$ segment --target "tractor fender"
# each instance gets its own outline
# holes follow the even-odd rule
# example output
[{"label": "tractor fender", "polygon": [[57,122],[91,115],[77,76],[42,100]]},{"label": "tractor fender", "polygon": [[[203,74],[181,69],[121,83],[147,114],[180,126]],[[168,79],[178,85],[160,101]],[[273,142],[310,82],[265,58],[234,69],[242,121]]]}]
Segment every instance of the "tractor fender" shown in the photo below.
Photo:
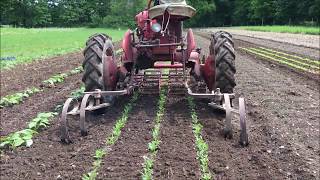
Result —
[{"label": "tractor fender", "polygon": [[134,62],[136,58],[136,52],[137,54],[136,47],[135,49],[132,45],[132,37],[131,33],[132,34],[131,30],[129,30],[125,33],[122,43],[122,48],[124,52],[122,59],[123,62],[125,63],[130,62]]},{"label": "tractor fender", "polygon": [[200,68],[200,69],[202,76],[206,83],[209,90],[212,91],[215,86],[215,60],[213,56],[211,55],[209,55],[206,60],[204,65],[203,63]]},{"label": "tractor fender", "polygon": [[188,29],[187,36],[187,46],[186,55],[186,59],[190,59],[188,58],[192,55],[191,54],[196,47],[196,43],[195,42],[193,33],[192,29]]},{"label": "tractor fender", "polygon": [[118,69],[113,57],[114,56],[106,56],[104,60],[103,65],[104,70],[103,71],[103,76],[105,87],[107,87],[106,91],[107,90],[115,90],[116,88],[117,81],[118,77],[117,78],[118,73]]}]

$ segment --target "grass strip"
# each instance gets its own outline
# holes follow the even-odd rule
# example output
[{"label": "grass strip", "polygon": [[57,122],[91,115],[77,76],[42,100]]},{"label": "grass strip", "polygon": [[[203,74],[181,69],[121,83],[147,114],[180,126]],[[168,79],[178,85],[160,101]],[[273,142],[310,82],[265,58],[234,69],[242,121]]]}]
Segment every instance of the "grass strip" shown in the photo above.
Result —
[{"label": "grass strip", "polygon": [[142,179],[145,180],[150,180],[154,178],[152,178],[153,172],[153,167],[154,161],[158,151],[160,143],[161,143],[160,138],[160,131],[161,123],[164,115],[165,109],[166,97],[167,92],[167,88],[163,88],[162,90],[161,88],[160,97],[158,103],[158,110],[156,116],[155,123],[154,127],[152,131],[152,141],[148,143],[148,149],[150,153],[148,156],[144,156],[143,170],[142,175]]},{"label": "grass strip", "polygon": [[[33,143],[33,142],[32,138],[43,128],[45,128],[50,125],[50,120],[56,116],[57,116],[60,109],[61,109],[62,105],[57,105],[54,111],[52,112],[44,112],[38,113],[36,117],[29,122],[27,128],[20,131],[14,132],[4,137],[0,137],[0,149],[7,148],[5,147],[16,148],[22,146],[30,147]],[[82,86],[81,88],[76,90],[71,93],[71,97],[76,98],[78,98],[83,95],[84,89]]]},{"label": "grass strip", "polygon": [[283,52],[277,51],[270,49],[262,47],[259,47],[259,48],[264,50],[267,51],[278,54],[294,58],[299,59],[303,61],[304,61],[315,64],[316,65],[320,65],[320,61],[307,58],[300,57],[295,55],[288,54]]},{"label": "grass strip", "polygon": [[255,48],[248,48],[251,50],[256,51],[256,52],[265,54],[271,56],[279,58],[283,60],[292,62],[298,65],[301,65],[302,66],[311,68],[319,70],[320,68],[320,67],[316,66],[306,63],[302,62],[298,60],[295,60],[285,57],[275,54],[271,53],[272,52],[267,52],[267,51]]},{"label": "grass strip", "polygon": [[[10,69],[19,64],[25,64],[68,53],[80,51],[84,46],[84,44],[90,35],[97,33],[103,33],[107,34],[112,37],[113,41],[116,42],[122,38],[127,29],[117,29],[95,28],[4,28],[2,27],[0,32],[1,36],[1,58],[8,58],[9,60],[0,61],[0,69]],[[12,56],[12,60],[10,59]]]},{"label": "grass strip", "polygon": [[261,53],[256,52],[246,48],[239,48],[243,50],[251,53],[265,58],[268,59],[275,61],[281,64],[283,64],[296,69],[308,72],[315,74],[317,73],[315,72],[313,72],[306,68],[299,66],[295,64],[290,63],[285,61],[274,58],[270,56],[265,55]]},{"label": "grass strip", "polygon": [[116,124],[114,125],[112,133],[106,139],[105,146],[102,148],[96,150],[95,152],[93,166],[91,171],[87,173],[83,174],[82,179],[85,180],[93,180],[97,177],[99,169],[100,169],[103,158],[107,155],[108,151],[112,145],[114,145],[118,139],[120,137],[122,128],[124,127],[128,119],[128,116],[132,109],[139,96],[139,95],[136,91],[129,103],[125,106],[121,116],[116,122]]},{"label": "grass strip", "polygon": [[[0,108],[7,107],[19,104],[32,95],[33,95],[39,92],[43,91],[43,89],[35,88],[37,87],[31,87],[33,88],[28,88],[28,89],[22,92],[20,92],[2,97],[0,100]],[[46,80],[42,82],[48,85],[53,86],[58,83],[64,82],[65,78],[82,72],[83,70],[83,68],[81,66],[74,69],[67,73],[58,74],[51,77],[47,80]]]},{"label": "grass strip", "polygon": [[195,104],[192,97],[188,97],[188,102],[189,108],[191,112],[192,123],[193,133],[195,137],[195,141],[197,153],[197,158],[199,162],[200,166],[201,175],[201,179],[205,180],[209,180],[212,179],[213,176],[209,170],[208,165],[209,160],[208,159],[208,145],[203,138],[201,134],[203,128],[198,119],[197,112],[196,114],[195,108]]},{"label": "grass strip", "polygon": [[18,104],[20,104],[25,99],[29,97],[34,94],[39,92],[43,90],[41,90],[37,88],[33,87],[21,92],[20,92],[10,95],[5,96],[0,99],[0,108],[11,106]]}]

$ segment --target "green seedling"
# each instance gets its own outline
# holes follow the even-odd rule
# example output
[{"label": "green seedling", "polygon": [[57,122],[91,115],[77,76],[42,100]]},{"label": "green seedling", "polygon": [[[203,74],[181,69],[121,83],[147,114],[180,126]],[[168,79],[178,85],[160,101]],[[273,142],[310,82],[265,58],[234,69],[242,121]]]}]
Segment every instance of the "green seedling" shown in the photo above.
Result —
[{"label": "green seedling", "polygon": [[72,70],[68,73],[68,76],[78,74],[82,72],[83,72],[83,67],[81,66],[79,67],[78,67]]},{"label": "green seedling", "polygon": [[50,78],[47,80],[45,80],[42,82],[48,85],[54,85],[58,83],[64,82],[64,80],[68,75],[64,73],[56,75],[54,75]]},{"label": "green seedling", "polygon": [[212,179],[212,175],[208,167],[209,160],[208,159],[208,146],[206,142],[203,139],[201,134],[203,126],[199,123],[198,117],[196,112],[195,109],[195,104],[192,97],[188,97],[188,100],[189,108],[191,112],[192,123],[193,133],[195,137],[196,148],[197,152],[197,158],[199,162],[200,166],[201,175],[201,179],[208,180]]}]

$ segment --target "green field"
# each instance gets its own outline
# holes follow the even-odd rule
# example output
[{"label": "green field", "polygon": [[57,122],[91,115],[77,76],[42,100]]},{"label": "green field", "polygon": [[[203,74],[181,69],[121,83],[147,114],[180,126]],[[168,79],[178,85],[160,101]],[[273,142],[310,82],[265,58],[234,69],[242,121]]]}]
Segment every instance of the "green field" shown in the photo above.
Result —
[{"label": "green field", "polygon": [[105,33],[112,37],[114,41],[120,40],[125,32],[125,29],[121,30],[108,29],[96,28],[35,28],[31,29],[21,28],[1,28],[1,54],[0,69],[5,68],[6,69],[14,67],[16,64],[27,63],[32,61],[37,60],[68,53],[78,51],[84,48],[87,38],[91,35],[95,33]]},{"label": "green field", "polygon": [[236,27],[237,29],[241,29],[254,31],[273,32],[287,33],[302,34],[320,35],[320,27],[316,27],[298,26],[280,26],[276,25],[278,26],[244,26]]}]

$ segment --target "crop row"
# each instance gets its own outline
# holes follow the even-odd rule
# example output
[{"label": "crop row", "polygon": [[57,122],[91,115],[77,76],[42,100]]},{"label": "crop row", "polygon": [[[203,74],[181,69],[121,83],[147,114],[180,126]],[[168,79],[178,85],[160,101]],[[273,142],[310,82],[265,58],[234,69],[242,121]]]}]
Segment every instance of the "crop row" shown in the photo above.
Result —
[{"label": "crop row", "polygon": [[112,133],[106,139],[105,146],[95,151],[93,166],[91,171],[87,173],[83,174],[82,179],[85,180],[91,180],[95,179],[101,166],[102,161],[105,156],[107,155],[108,151],[112,145],[114,145],[118,139],[120,137],[122,128],[124,127],[127,121],[129,116],[128,116],[136,102],[139,96],[139,95],[136,91],[129,103],[125,106],[121,116],[116,122],[116,124],[114,125]]},{"label": "crop row", "polygon": [[301,57],[294,55],[292,55],[274,50],[261,47],[259,48],[243,48],[241,47],[239,48],[245,51],[261,57],[270,60],[274,61],[278,63],[283,64],[292,68],[303,71],[308,72],[315,74],[319,74],[320,72],[320,61],[310,59]]},{"label": "crop row", "polygon": [[194,101],[192,97],[188,97],[188,103],[190,111],[191,111],[192,125],[193,132],[195,139],[197,154],[197,158],[199,162],[200,166],[201,175],[201,179],[206,180],[208,180],[212,179],[212,175],[210,171],[209,172],[208,164],[209,160],[208,159],[208,145],[205,141],[202,136],[202,129],[203,127],[199,121],[198,118],[197,114],[195,110],[195,105]]},{"label": "crop row", "polygon": [[167,90],[168,89],[164,88],[162,90],[161,88],[160,97],[158,103],[158,110],[156,116],[155,123],[154,127],[152,131],[152,141],[149,143],[148,144],[149,153],[151,153],[147,156],[144,156],[143,170],[142,175],[142,179],[145,180],[150,180],[154,178],[152,178],[153,172],[153,167],[154,161],[158,151],[160,143],[160,132],[161,122],[163,118],[165,111],[165,107]]},{"label": "crop row", "polygon": [[[39,92],[43,91],[43,89],[40,89],[36,87],[31,87],[24,91],[2,97],[0,100],[0,108],[16,105],[21,103],[27,98]],[[59,83],[60,83],[64,82],[65,78],[82,72],[83,71],[82,67],[78,67],[74,69],[67,73],[63,73],[55,75],[54,75],[48,79],[43,81],[44,85],[47,86],[52,87]]]},{"label": "crop row", "polygon": [[[0,137],[0,148],[2,149],[8,147],[12,148],[16,148],[23,145],[29,147],[33,144],[33,140],[32,139],[42,128],[46,128],[50,124],[50,120],[58,115],[58,113],[63,105],[57,105],[54,111],[52,112],[44,112],[38,113],[36,117],[29,122],[27,128],[16,132],[14,132],[4,137]],[[84,88],[82,86],[81,88],[76,90],[72,92],[70,96],[74,98],[78,98],[83,95],[81,94],[84,92]]]}]

